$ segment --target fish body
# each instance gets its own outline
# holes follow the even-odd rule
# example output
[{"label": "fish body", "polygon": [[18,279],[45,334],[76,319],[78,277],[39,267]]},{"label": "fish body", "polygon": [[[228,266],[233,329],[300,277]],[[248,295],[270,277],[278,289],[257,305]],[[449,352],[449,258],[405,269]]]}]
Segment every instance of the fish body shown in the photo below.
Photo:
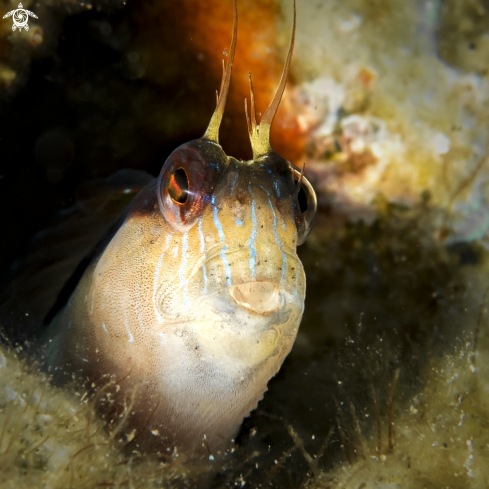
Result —
[{"label": "fish body", "polygon": [[[52,328],[50,362],[55,365],[67,365],[91,379],[108,373],[121,382],[126,402],[138,413],[136,427],[147,432],[157,432],[169,446],[198,451],[204,441],[211,453],[223,450],[237,431],[241,423],[262,397],[269,379],[276,374],[294,342],[302,315],[305,295],[305,273],[295,250],[302,231],[297,224],[302,214],[296,196],[295,173],[288,162],[277,155],[266,157],[259,161],[242,161],[226,156],[218,144],[201,139],[179,147],[168,159],[159,178],[147,186],[133,201],[124,222],[105,249],[87,270],[65,309],[57,318]],[[181,210],[164,208],[166,186],[177,168],[188,172],[194,200],[188,210],[190,221],[181,218]]]},{"label": "fish body", "polygon": [[[48,365],[62,375],[78,378],[94,395],[114,437],[125,432],[128,447],[144,451],[175,448],[196,455],[223,453],[242,422],[263,396],[270,378],[275,375],[293,345],[303,312],[306,286],[305,274],[295,248],[307,238],[316,214],[315,192],[301,171],[271,149],[269,138],[271,125],[284,90],[292,52],[295,29],[295,3],[292,39],[279,88],[258,124],[251,81],[251,116],[247,115],[253,159],[245,162],[227,155],[217,141],[229,86],[237,36],[237,9],[235,0],[232,43],[214,113],[203,137],[179,146],[167,159],[158,178],[149,182],[135,197],[119,219],[105,219],[118,225],[84,258],[85,272],[78,266],[71,278],[82,275],[65,306],[59,310],[61,291],[55,305],[35,303],[39,314],[50,310],[43,322],[55,315],[40,341]],[[89,241],[101,235],[98,228]],[[65,223],[57,227],[65,231]]]}]

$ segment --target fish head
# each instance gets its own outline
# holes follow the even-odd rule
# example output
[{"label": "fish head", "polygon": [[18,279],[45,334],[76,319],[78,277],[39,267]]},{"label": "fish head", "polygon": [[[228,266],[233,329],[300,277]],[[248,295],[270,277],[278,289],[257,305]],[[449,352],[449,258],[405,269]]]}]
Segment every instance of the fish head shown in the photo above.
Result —
[{"label": "fish head", "polygon": [[164,165],[157,183],[158,205],[165,227],[171,228],[172,237],[165,252],[169,254],[158,275],[156,306],[161,317],[181,317],[192,313],[200,315],[193,332],[199,339],[196,344],[199,350],[216,348],[243,368],[250,368],[281,351],[280,362],[291,348],[303,311],[305,295],[305,274],[295,248],[307,238],[316,212],[315,194],[309,182],[303,177],[295,166],[274,151],[250,162],[228,157],[216,142],[199,139],[183,145],[173,152]]},{"label": "fish head", "polygon": [[[237,16],[235,3],[235,20],[229,60],[225,67],[216,109],[203,137],[185,144],[175,150],[164,164],[158,180],[157,189],[159,208],[165,221],[181,237],[175,248],[183,254],[162,282],[173,281],[174,286],[169,288],[160,302],[161,315],[168,311],[177,315],[192,305],[200,316],[195,332],[209,350],[219,350],[221,357],[230,358],[234,367],[249,369],[268,361],[273,367],[267,372],[268,378],[276,372],[293,344],[304,308],[305,290],[305,275],[295,248],[306,240],[316,215],[316,198],[313,188],[298,168],[274,151],[270,143],[270,130],[286,84],[295,38],[295,4],[291,43],[280,82],[274,97],[258,124],[250,74],[251,117],[245,100],[246,114],[253,157],[251,161],[242,161],[226,155],[218,142],[219,130],[228,91],[236,43]],[[188,252],[190,245],[194,252]]]}]

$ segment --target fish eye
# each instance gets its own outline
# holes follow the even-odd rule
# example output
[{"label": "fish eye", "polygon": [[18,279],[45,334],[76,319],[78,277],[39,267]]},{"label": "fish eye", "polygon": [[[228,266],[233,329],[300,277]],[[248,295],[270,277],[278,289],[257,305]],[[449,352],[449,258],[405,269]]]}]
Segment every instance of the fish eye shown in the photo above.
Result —
[{"label": "fish eye", "polygon": [[[298,231],[298,245],[303,244],[311,230],[315,220],[317,212],[317,200],[315,192],[311,184],[303,174],[301,182],[301,186],[297,194],[297,203],[298,211],[296,214],[296,223]],[[297,185],[300,178],[300,170],[291,164],[294,175],[295,184]]]},{"label": "fish eye", "polygon": [[183,168],[179,168],[173,173],[171,175],[168,182],[168,192],[171,198],[175,203],[179,204],[183,204],[187,201],[189,188],[189,183],[187,175]]},{"label": "fish eye", "polygon": [[299,191],[298,196],[299,207],[302,214],[303,214],[307,211],[308,205],[306,191],[305,191],[303,186],[301,184],[301,187]]},{"label": "fish eye", "polygon": [[157,184],[157,193],[159,208],[165,220],[174,228],[182,232],[190,228],[202,214],[211,199],[216,185],[222,174],[223,169],[227,166],[228,159],[220,146],[210,141],[203,139],[199,139],[186,143],[174,150],[163,165]]}]

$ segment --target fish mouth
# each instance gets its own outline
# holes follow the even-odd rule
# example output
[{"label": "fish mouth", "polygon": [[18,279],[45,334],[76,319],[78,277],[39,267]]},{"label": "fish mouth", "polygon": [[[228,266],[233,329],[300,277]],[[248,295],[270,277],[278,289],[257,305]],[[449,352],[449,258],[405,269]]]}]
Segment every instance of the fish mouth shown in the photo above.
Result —
[{"label": "fish mouth", "polygon": [[236,304],[258,315],[264,316],[272,314],[284,305],[284,299],[279,289],[274,283],[267,281],[253,281],[237,285],[233,285],[228,288],[229,294]]}]

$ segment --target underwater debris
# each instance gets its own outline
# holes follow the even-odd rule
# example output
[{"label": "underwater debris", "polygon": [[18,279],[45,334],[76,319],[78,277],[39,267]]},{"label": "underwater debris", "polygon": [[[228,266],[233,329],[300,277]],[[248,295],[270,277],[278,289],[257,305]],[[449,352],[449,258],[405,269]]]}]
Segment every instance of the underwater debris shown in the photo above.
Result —
[{"label": "underwater debris", "polygon": [[[424,388],[401,405],[395,406],[393,415],[374,413],[380,427],[365,433],[362,444],[357,440],[352,441],[356,455],[354,459],[338,465],[333,471],[323,473],[312,481],[310,488],[372,488],[382,484],[398,485],[407,488],[430,487],[485,488],[489,481],[489,472],[487,468],[489,433],[486,425],[481,425],[480,421],[484,416],[488,400],[487,353],[487,318],[483,327],[484,345],[475,354],[473,338],[459,344],[451,353],[438,360],[434,359],[422,375],[424,379]],[[353,411],[348,423],[355,425],[358,421]],[[392,431],[386,444],[385,435],[388,430]],[[484,358],[483,364],[479,361]]]},{"label": "underwater debris", "polygon": [[2,383],[0,390],[0,484],[2,488],[41,487],[52,489],[73,488],[92,488],[97,486],[118,487],[136,483],[149,487],[155,484],[174,484],[191,473],[183,465],[184,456],[176,453],[143,457],[133,454],[126,457],[121,451],[121,444],[112,433],[108,433],[96,413],[95,406],[86,393],[55,388],[50,384],[49,376],[27,365],[21,354],[12,351],[0,344],[0,376]]}]

